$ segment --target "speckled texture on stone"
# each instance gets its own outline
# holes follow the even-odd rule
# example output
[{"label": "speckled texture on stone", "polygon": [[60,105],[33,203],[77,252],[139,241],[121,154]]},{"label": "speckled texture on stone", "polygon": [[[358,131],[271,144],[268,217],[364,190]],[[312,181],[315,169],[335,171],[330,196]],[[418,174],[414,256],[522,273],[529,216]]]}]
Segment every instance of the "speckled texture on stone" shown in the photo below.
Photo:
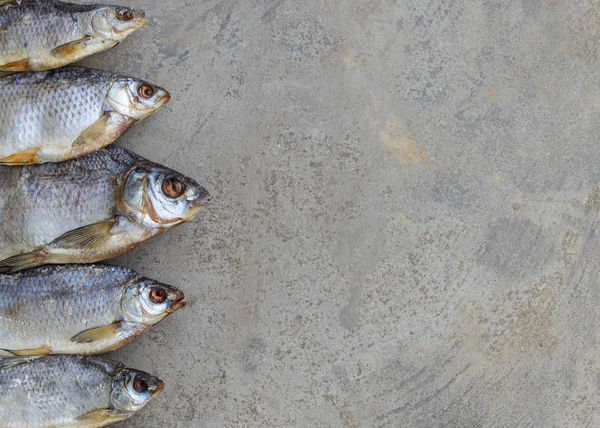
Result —
[{"label": "speckled texture on stone", "polygon": [[600,221],[600,2],[555,0],[331,0],[171,1],[131,0],[127,5],[145,8],[151,24],[116,48],[87,60],[88,65],[146,78],[169,89],[174,98],[167,108],[133,129],[120,142],[126,147],[196,178],[212,192],[216,201],[194,221],[159,237],[116,262],[186,290],[190,305],[112,357],[156,374],[168,382],[163,394],[123,427],[417,427],[598,426],[600,422]]}]

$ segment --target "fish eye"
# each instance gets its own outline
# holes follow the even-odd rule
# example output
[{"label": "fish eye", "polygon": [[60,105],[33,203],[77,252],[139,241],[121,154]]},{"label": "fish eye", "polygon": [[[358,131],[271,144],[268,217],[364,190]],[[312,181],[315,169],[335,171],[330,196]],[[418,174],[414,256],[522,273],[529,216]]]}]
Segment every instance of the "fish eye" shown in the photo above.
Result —
[{"label": "fish eye", "polygon": [[133,12],[129,9],[121,8],[123,9],[118,9],[116,13],[117,18],[121,21],[126,21],[124,22],[131,21],[134,17],[134,16]]},{"label": "fish eye", "polygon": [[156,91],[155,91],[154,87],[147,83],[142,83],[138,88],[138,93],[142,98],[146,98],[146,99],[150,98],[154,95]]},{"label": "fish eye", "polygon": [[165,195],[170,198],[177,198],[181,196],[185,192],[186,188],[185,184],[176,178],[171,177],[164,180],[162,186],[162,190]]},{"label": "fish eye", "polygon": [[149,387],[147,383],[147,382],[142,379],[138,378],[137,377],[133,384],[134,389],[139,393],[143,393],[147,392]]},{"label": "fish eye", "polygon": [[150,294],[150,300],[154,303],[158,303],[156,304],[162,303],[167,299],[167,295],[168,295],[165,289],[161,287],[155,287],[151,289]]}]

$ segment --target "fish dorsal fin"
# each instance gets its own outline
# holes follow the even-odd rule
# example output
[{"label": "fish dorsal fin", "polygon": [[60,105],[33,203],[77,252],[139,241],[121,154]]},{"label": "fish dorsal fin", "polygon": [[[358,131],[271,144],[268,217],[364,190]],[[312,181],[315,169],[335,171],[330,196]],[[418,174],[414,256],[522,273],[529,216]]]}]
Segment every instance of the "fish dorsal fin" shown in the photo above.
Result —
[{"label": "fish dorsal fin", "polygon": [[83,331],[71,338],[71,341],[82,344],[85,343],[91,343],[104,340],[110,339],[115,337],[120,329],[124,323],[123,321],[118,321],[113,323],[98,327],[93,328]]},{"label": "fish dorsal fin", "polygon": [[80,416],[76,418],[76,421],[82,425],[87,426],[101,427],[109,424],[125,420],[129,418],[132,414],[128,412],[123,412],[118,410],[106,408],[104,409],[98,409],[88,413]]},{"label": "fish dorsal fin", "polygon": [[0,370],[2,370],[8,368],[15,367],[19,365],[27,363],[42,357],[38,356],[33,356],[35,357],[20,357],[8,358],[0,359]]}]

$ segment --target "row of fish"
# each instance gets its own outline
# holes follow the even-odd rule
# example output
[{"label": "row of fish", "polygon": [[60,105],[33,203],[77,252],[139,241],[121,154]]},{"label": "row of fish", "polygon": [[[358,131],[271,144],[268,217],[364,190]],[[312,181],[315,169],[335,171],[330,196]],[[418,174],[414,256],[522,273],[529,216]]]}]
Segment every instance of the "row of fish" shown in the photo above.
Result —
[{"label": "row of fish", "polygon": [[94,263],[124,254],[160,233],[194,218],[211,196],[198,182],[162,165],[150,161],[112,143],[140,121],[152,115],[171,99],[168,91],[147,81],[98,70],[64,66],[115,46],[137,29],[147,25],[144,12],[123,6],[79,5],[53,0],[0,0],[0,72],[19,72],[0,78],[0,428],[71,427],[101,427],[129,418],[164,389],[164,382],[149,374],[93,355],[119,349],[185,305],[183,292],[174,287],[146,278],[127,268]]},{"label": "row of fish", "polygon": [[[0,275],[0,334],[2,344],[11,350],[0,350],[0,355],[13,358],[0,359],[0,427],[74,426],[79,427],[101,427],[129,418],[164,388],[164,382],[144,372],[126,368],[121,364],[98,358],[81,356],[115,350],[129,342],[184,305],[182,292],[173,287],[141,276],[126,268],[105,265],[65,266],[46,266],[11,275]],[[65,353],[78,355],[46,355]]]},{"label": "row of fish", "polygon": [[148,373],[127,368],[119,363],[95,357],[73,356],[53,356],[41,357],[37,356],[0,360],[0,423],[2,428],[21,427],[25,428],[38,427],[50,428],[59,427],[98,428],[127,419],[164,389],[164,382]]}]

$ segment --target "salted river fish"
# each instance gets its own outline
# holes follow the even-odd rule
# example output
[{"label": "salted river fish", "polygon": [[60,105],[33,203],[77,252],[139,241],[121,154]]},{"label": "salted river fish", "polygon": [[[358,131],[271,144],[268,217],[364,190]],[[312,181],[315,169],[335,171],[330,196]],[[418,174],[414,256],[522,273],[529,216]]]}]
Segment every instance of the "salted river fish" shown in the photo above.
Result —
[{"label": "salted river fish", "polygon": [[0,71],[38,71],[56,68],[78,61],[88,56],[108,49],[116,45],[136,30],[148,24],[143,11],[121,6],[83,5],[51,0],[0,0]]},{"label": "salted river fish", "polygon": [[149,161],[117,145],[113,145],[89,155],[64,162],[18,167],[0,166],[0,273],[7,273],[46,264],[90,263],[118,256],[138,246],[154,236],[192,219],[210,198],[209,193],[194,180],[166,167]]},{"label": "salted river fish", "polygon": [[0,428],[48,428],[52,427],[91,428],[102,427],[127,419],[132,416],[164,389],[164,382],[156,377],[142,371],[127,368],[121,363],[95,357],[73,356],[46,356],[9,358],[0,360]]},{"label": "salted river fish", "polygon": [[112,143],[139,121],[153,114],[169,101],[170,95],[165,89],[138,79],[98,70],[75,67],[68,67],[63,69],[34,73],[14,74],[0,79],[0,164],[11,165],[23,165],[61,161],[88,154]]},{"label": "salted river fish", "polygon": [[70,354],[93,355],[118,349],[147,331],[150,327],[184,306],[183,293],[174,287],[141,276],[128,268],[106,265],[49,265],[13,274],[0,274],[0,357],[57,354]]}]

